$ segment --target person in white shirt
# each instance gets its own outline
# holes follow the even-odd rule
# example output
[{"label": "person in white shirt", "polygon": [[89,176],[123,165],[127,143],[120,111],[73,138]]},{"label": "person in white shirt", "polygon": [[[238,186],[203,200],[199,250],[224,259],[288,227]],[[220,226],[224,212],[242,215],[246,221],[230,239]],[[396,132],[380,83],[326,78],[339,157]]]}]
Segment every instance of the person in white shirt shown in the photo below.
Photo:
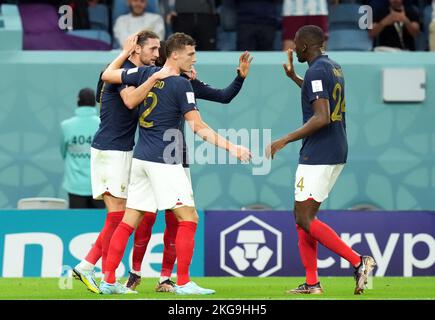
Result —
[{"label": "person in white shirt", "polygon": [[113,30],[114,36],[116,40],[119,44],[123,44],[130,35],[143,29],[147,29],[156,33],[160,39],[165,39],[165,30],[164,21],[161,15],[153,13],[146,12],[147,0],[128,0],[130,10],[129,14],[119,16],[116,20]]}]

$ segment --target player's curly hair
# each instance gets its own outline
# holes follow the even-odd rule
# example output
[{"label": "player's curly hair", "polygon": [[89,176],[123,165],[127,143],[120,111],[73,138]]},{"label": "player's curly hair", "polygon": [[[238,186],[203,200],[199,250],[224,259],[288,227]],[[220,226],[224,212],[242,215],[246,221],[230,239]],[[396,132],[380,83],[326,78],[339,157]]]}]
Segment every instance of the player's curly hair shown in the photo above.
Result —
[{"label": "player's curly hair", "polygon": [[166,47],[166,54],[168,58],[174,51],[176,51],[182,49],[186,46],[190,45],[191,46],[195,46],[196,44],[195,40],[190,36],[184,33],[178,32],[173,34],[165,41]]},{"label": "player's curly hair", "polygon": [[137,44],[142,47],[143,46],[144,46],[148,39],[159,39],[159,37],[155,32],[148,30],[143,30],[139,32],[138,31],[137,37],[138,35]]}]

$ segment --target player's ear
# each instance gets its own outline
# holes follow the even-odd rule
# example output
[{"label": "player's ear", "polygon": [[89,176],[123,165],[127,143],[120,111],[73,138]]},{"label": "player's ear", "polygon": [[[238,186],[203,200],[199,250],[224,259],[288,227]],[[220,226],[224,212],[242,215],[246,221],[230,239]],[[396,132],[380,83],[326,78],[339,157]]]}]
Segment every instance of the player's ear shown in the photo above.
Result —
[{"label": "player's ear", "polygon": [[140,54],[141,50],[142,49],[140,45],[136,44],[134,51],[134,53],[139,54]]}]

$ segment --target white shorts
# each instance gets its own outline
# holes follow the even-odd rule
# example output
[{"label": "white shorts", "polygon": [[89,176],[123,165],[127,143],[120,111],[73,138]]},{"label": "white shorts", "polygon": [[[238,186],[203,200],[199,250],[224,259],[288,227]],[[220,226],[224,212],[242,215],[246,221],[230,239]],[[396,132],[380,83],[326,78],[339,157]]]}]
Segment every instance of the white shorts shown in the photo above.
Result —
[{"label": "white shorts", "polygon": [[115,197],[120,198],[127,199],[127,196],[133,151],[102,150],[91,148],[91,176],[93,199],[102,199],[104,194],[108,193]]},{"label": "white shorts", "polygon": [[173,165],[169,164],[146,161],[133,158],[132,165],[129,188],[128,189],[127,208],[135,209],[140,211],[155,212],[158,210],[172,209],[183,206],[195,206],[188,168],[183,168],[181,164]]},{"label": "white shorts", "polygon": [[323,202],[328,196],[342,170],[343,170],[344,164],[328,165],[309,165],[299,164],[296,171],[295,182],[295,201],[304,201],[311,198],[318,202]]}]

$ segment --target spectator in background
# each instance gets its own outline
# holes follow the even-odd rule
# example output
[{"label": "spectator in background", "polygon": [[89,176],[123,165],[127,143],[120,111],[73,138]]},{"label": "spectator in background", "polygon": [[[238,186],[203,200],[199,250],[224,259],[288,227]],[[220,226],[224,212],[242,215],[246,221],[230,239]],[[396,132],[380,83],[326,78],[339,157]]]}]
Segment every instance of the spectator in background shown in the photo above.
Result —
[{"label": "spectator in background", "polygon": [[198,0],[194,1],[190,0],[164,0],[164,5],[165,11],[169,12],[166,17],[167,24],[171,26],[174,33],[179,32],[186,33],[195,39],[196,43],[196,50],[201,51],[211,51],[216,50],[216,41],[218,21],[216,11],[215,0]]},{"label": "spectator in background", "polygon": [[92,193],[90,171],[90,148],[93,137],[99,126],[99,118],[95,109],[95,94],[93,90],[89,88],[85,88],[79,91],[78,102],[78,107],[75,111],[75,116],[65,120],[61,124],[61,139],[60,141],[61,153],[65,163],[63,187],[68,193],[69,199],[69,207],[73,209],[78,208],[104,208],[104,202],[92,199]]},{"label": "spectator in background", "polygon": [[125,43],[126,39],[132,34],[145,29],[155,32],[163,40],[165,36],[165,27],[163,18],[158,14],[146,12],[147,0],[128,0],[130,10],[129,14],[119,16],[116,20],[113,29],[114,36],[118,43],[121,44]]},{"label": "spectator in background", "polygon": [[435,0],[432,0],[432,20],[429,26],[429,50],[431,51],[435,51]]},{"label": "spectator in background", "polygon": [[237,21],[236,26],[237,50],[260,51],[269,51],[273,50],[274,40],[278,22],[278,11],[277,6],[282,0],[236,0]]},{"label": "spectator in background", "polygon": [[418,13],[412,6],[404,6],[403,0],[390,0],[388,6],[381,10],[375,11],[373,13],[373,29],[369,30],[369,34],[375,41],[375,46],[381,47],[374,50],[377,51],[384,50],[384,48],[400,50],[408,50],[415,51],[415,39],[420,32],[419,17]]},{"label": "spectator in background", "polygon": [[315,25],[321,28],[327,38],[328,30],[328,7],[327,0],[304,0],[300,1],[290,0],[284,0],[282,13],[283,17],[282,26],[282,30],[283,50],[286,51],[289,49],[295,49],[295,45],[294,40],[296,32],[298,29],[305,25]]}]

